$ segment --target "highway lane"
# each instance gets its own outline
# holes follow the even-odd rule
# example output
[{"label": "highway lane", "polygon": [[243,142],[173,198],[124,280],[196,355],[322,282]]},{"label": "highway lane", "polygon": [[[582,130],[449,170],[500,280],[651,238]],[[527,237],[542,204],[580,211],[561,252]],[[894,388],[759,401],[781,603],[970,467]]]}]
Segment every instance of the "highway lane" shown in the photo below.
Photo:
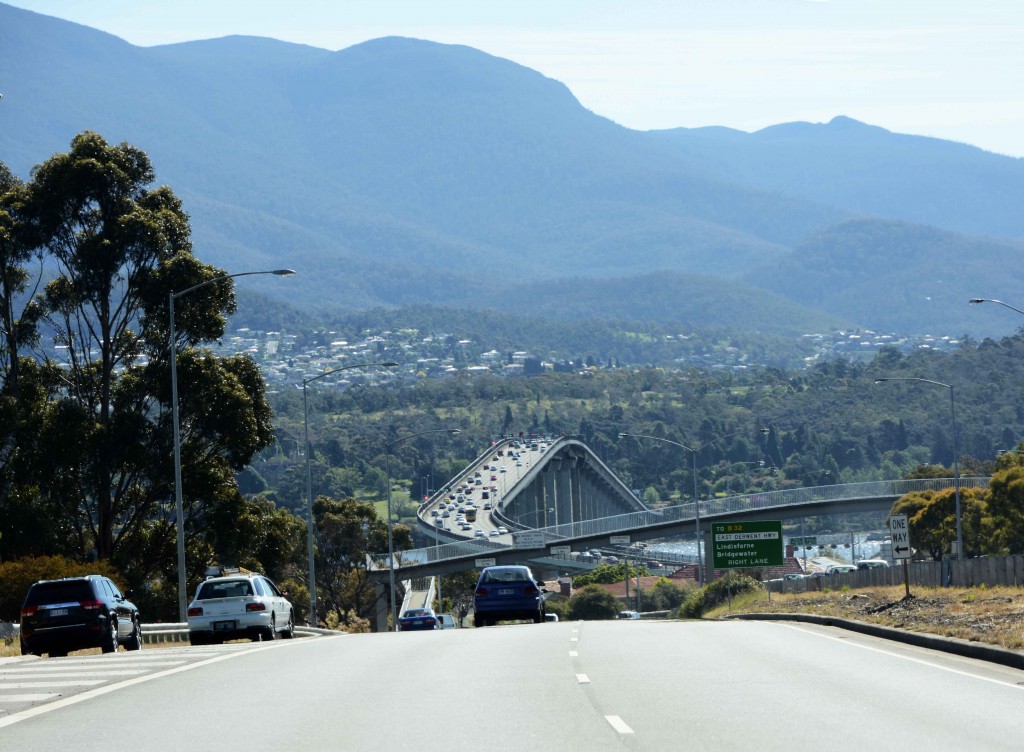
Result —
[{"label": "highway lane", "polygon": [[617,621],[504,626],[491,628],[301,639],[253,646],[233,656],[142,682],[0,728],[0,748],[100,750],[125,741],[145,750],[288,748],[354,750],[443,748],[451,750],[508,749],[512,750],[723,749],[791,750],[812,745],[841,750],[1018,749],[1023,672],[827,628],[759,622]]}]

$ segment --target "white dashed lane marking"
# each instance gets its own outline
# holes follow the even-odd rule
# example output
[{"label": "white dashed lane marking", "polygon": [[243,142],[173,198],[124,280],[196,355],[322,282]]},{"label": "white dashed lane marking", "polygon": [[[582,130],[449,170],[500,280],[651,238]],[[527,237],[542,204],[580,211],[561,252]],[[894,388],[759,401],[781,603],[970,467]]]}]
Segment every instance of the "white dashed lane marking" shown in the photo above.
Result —
[{"label": "white dashed lane marking", "polygon": [[575,674],[579,684],[589,684],[591,679],[585,674]]},{"label": "white dashed lane marking", "polygon": [[610,715],[605,717],[608,722],[613,728],[616,731],[620,734],[633,734],[635,733],[632,728],[627,725],[619,716]]}]

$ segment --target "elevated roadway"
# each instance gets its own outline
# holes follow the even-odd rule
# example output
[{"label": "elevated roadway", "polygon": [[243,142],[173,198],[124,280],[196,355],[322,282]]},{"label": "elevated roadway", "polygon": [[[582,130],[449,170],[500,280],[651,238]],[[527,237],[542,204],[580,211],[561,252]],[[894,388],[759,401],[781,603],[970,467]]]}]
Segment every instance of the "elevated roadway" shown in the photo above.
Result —
[{"label": "elevated roadway", "polygon": [[[463,540],[397,553],[394,564],[403,579],[454,572],[490,564],[520,563],[560,553],[566,545],[573,551],[615,545],[612,536],[628,536],[631,542],[674,536],[696,535],[697,505],[690,502],[658,509],[648,509],[522,531],[513,541]],[[952,487],[955,480],[947,478],[881,481],[813,487],[735,496],[698,502],[702,533],[706,533],[710,522],[725,520],[787,520],[809,515],[842,514],[870,511],[887,511],[898,498],[913,491],[940,490]],[[388,560],[385,554],[371,556],[371,578],[387,579]],[[963,477],[960,488],[986,488],[988,477]]]}]

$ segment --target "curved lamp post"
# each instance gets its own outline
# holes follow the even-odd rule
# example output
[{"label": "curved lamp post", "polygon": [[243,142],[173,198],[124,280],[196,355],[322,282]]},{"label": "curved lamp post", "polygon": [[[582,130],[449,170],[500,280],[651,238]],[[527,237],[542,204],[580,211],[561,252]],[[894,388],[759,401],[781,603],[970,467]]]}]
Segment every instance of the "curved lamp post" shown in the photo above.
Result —
[{"label": "curved lamp post", "polygon": [[962,529],[960,484],[960,476],[958,466],[957,431],[954,391],[953,385],[920,377],[887,377],[875,379],[875,384],[894,381],[913,381],[926,383],[949,389],[952,421],[955,500],[955,510],[957,553],[957,559],[962,559],[964,555]]},{"label": "curved lamp post", "polygon": [[177,292],[169,292],[169,345],[171,362],[172,410],[173,435],[175,504],[177,539],[178,578],[179,622],[187,622],[187,587],[185,567],[185,548],[182,481],[181,471],[179,409],[177,391],[176,356],[177,352],[175,322],[175,300],[196,290],[227,279],[244,276],[268,274],[282,276],[289,276],[295,273],[290,269],[236,273],[218,276]]},{"label": "curved lamp post", "polygon": [[647,439],[670,444],[691,452],[693,467],[692,471],[693,477],[693,493],[695,505],[695,521],[697,545],[698,586],[704,586],[704,574],[698,491],[697,462],[697,454],[705,448],[721,440],[737,435],[740,432],[734,432],[717,437],[697,447],[692,448],[678,442],[663,438],[646,435],[620,432],[618,438],[630,437]]},{"label": "curved lamp post", "polygon": [[985,303],[994,303],[1003,306],[1020,314],[1024,315],[1024,311],[1000,300],[994,299],[975,298],[968,301],[970,304],[975,305]]},{"label": "curved lamp post", "polygon": [[386,475],[387,479],[388,554],[391,624],[392,631],[397,631],[397,620],[395,590],[394,555],[393,540],[393,526],[391,494],[390,454],[392,448],[406,441],[420,436],[437,433],[447,433],[454,436],[462,432],[459,428],[433,429],[408,435],[389,443],[385,444]]},{"label": "curved lamp post", "polygon": [[316,587],[314,553],[314,524],[311,479],[310,446],[308,432],[308,418],[307,385],[322,378],[347,370],[370,367],[397,367],[398,363],[389,361],[378,363],[355,364],[339,367],[308,379],[303,377],[302,384],[303,395],[305,458],[307,503],[308,573],[310,604],[310,622],[313,627],[317,627],[317,619],[315,607],[316,599]]}]

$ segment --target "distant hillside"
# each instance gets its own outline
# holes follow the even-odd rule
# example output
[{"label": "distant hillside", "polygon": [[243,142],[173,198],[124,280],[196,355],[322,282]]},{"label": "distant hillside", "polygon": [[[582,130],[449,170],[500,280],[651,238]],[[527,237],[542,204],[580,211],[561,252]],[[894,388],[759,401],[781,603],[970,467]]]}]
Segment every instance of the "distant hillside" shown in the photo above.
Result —
[{"label": "distant hillside", "polygon": [[703,164],[706,170],[717,177],[775,192],[844,208],[855,214],[907,220],[970,234],[1024,238],[1024,169],[1024,159],[992,154],[972,146],[937,139],[894,133],[844,117],[837,117],[826,124],[790,123],[773,126],[751,134],[724,128],[674,129],[650,134],[688,161]]},{"label": "distant hillside", "polygon": [[[403,38],[377,39],[336,52],[260,38],[234,37],[142,49],[89,28],[0,4],[0,157],[22,176],[85,129],[96,130],[110,142],[127,141],[149,152],[160,180],[175,189],[191,215],[196,253],[229,270],[290,266],[300,273],[288,282],[254,277],[245,286],[319,313],[427,303],[445,305],[510,305],[526,294],[552,316],[600,319],[628,300],[654,322],[689,320],[715,325],[802,327],[804,322],[850,320],[854,307],[821,292],[835,287],[829,279],[793,292],[781,279],[768,288],[824,313],[801,311],[725,281],[766,282],[750,270],[791,263],[789,253],[808,238],[842,238],[829,229],[864,213],[983,234],[1024,237],[1022,160],[999,157],[962,145],[895,134],[841,118],[825,126],[790,124],[748,135],[722,128],[644,133],[623,128],[583,108],[564,85],[522,66],[467,47]],[[982,287],[1007,246],[951,236],[950,256],[972,260],[957,273]],[[885,313],[896,329],[918,328],[925,315],[911,299],[899,299]],[[907,278],[928,276],[928,261],[908,256]],[[936,316],[928,329],[940,328],[950,317]],[[673,289],[694,274],[703,282]]]},{"label": "distant hillside", "polygon": [[1024,319],[999,306],[969,306],[968,299],[979,297],[1020,301],[1024,283],[1024,273],[1020,261],[1024,253],[1024,241],[1000,242],[971,238],[922,225],[874,219],[856,219],[836,226],[798,245],[791,254],[751,271],[748,280],[804,305],[823,309],[878,330],[958,334],[981,331],[991,333],[1024,326]]}]

